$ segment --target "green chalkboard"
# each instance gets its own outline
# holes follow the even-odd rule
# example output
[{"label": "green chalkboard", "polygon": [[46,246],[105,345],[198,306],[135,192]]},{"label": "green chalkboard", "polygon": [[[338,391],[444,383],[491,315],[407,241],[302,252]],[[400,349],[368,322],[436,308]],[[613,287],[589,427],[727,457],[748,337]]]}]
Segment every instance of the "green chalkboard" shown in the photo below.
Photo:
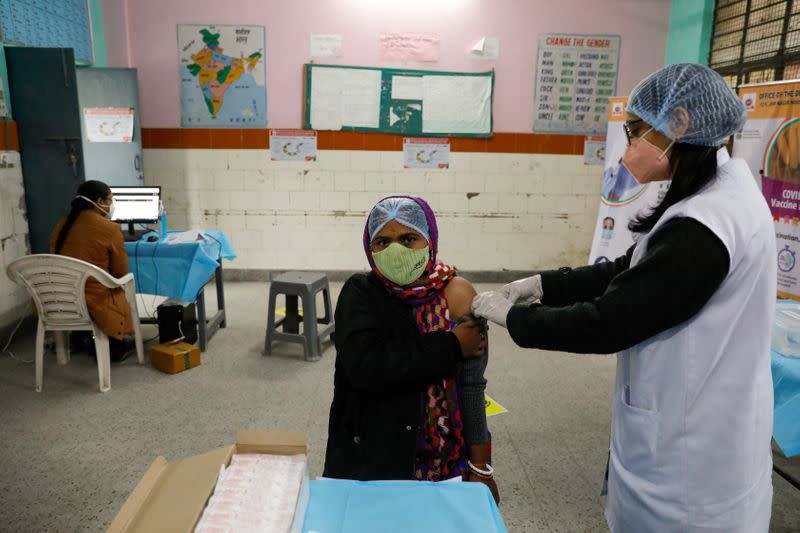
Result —
[{"label": "green chalkboard", "polygon": [[[390,133],[408,136],[433,137],[491,137],[493,129],[492,107],[494,83],[494,71],[473,73],[434,71],[330,65],[306,64],[304,68],[304,95],[303,124],[306,129],[311,129]],[[334,102],[336,89],[332,88],[326,96],[321,96],[322,88],[313,84],[330,84],[337,74],[347,77],[351,74],[360,78],[379,82],[379,114],[371,124],[349,125],[345,122],[338,124],[327,121],[320,128],[319,109]],[[435,83],[437,91],[433,98],[431,88]],[[333,69],[324,72],[318,69]]]}]

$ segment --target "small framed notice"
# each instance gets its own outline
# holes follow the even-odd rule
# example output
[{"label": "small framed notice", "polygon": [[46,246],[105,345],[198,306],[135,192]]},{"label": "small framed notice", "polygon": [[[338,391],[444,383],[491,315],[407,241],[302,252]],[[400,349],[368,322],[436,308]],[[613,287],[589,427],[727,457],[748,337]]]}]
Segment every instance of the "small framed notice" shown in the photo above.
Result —
[{"label": "small framed notice", "polygon": [[270,131],[270,151],[271,159],[275,161],[316,161],[317,157],[317,132],[313,130],[300,130],[274,129]]},{"label": "small framed notice", "polygon": [[605,165],[605,136],[586,136],[584,143],[584,165]]},{"label": "small framed notice", "polygon": [[449,138],[404,138],[404,168],[421,169],[449,169],[450,142]]},{"label": "small framed notice", "polygon": [[112,143],[128,143],[132,141],[134,125],[134,110],[130,108],[84,108],[84,125],[88,142],[97,143],[101,142]]}]

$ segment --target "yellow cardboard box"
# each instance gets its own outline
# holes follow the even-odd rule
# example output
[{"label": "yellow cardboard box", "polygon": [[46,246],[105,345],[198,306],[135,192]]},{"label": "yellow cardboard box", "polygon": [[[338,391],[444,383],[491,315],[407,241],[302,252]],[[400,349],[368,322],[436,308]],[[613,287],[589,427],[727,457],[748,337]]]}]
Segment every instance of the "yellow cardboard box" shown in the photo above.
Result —
[{"label": "yellow cardboard box", "polygon": [[163,372],[171,374],[175,374],[195,367],[201,365],[201,357],[199,348],[185,342],[179,342],[167,344],[158,344],[153,346],[150,351],[150,356],[152,365]]}]

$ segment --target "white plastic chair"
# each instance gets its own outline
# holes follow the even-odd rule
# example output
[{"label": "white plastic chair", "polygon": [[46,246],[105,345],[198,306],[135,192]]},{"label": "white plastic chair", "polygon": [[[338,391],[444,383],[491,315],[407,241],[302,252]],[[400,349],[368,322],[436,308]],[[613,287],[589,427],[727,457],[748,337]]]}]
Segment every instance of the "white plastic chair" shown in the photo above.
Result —
[{"label": "white plastic chair", "polygon": [[54,331],[58,363],[64,365],[70,360],[69,345],[64,335],[64,331],[91,331],[94,335],[96,349],[100,392],[107,392],[110,388],[110,355],[108,337],[91,319],[86,305],[85,288],[87,282],[91,277],[107,288],[123,288],[130,309],[134,327],[136,349],[139,363],[144,365],[144,351],[136,300],[134,277],[130,273],[118,279],[90,263],[62,255],[39,254],[21,257],[7,266],[7,275],[14,281],[26,287],[34,301],[38,314],[35,363],[36,381],[36,391],[41,393],[43,376],[44,335],[46,331]]}]

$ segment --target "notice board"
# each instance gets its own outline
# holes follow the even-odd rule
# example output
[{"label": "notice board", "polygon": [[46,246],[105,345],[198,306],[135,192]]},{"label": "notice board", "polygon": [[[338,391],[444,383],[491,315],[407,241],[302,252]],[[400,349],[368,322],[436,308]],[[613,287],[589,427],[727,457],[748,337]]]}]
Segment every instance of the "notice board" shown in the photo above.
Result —
[{"label": "notice board", "polygon": [[490,137],[492,133],[492,107],[494,80],[494,71],[470,73],[308,64],[304,66],[304,104],[303,121],[305,129],[394,133],[409,136],[454,137]]}]

